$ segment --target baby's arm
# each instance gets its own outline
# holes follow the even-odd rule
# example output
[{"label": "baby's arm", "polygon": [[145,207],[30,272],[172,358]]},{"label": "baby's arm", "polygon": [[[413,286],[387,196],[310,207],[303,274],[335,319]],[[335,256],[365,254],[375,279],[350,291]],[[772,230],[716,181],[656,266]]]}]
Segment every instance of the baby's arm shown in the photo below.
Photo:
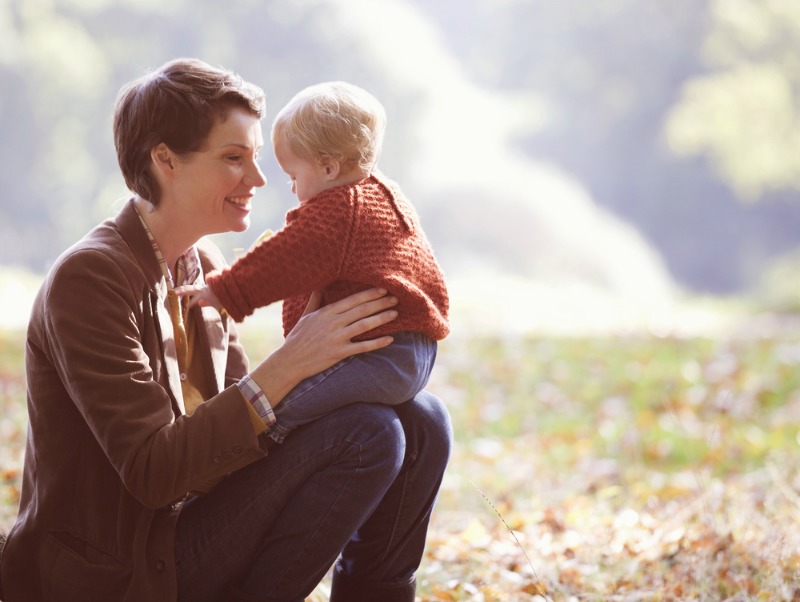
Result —
[{"label": "baby's arm", "polygon": [[202,307],[207,306],[215,307],[221,313],[224,309],[218,297],[214,293],[206,284],[199,284],[197,285],[188,285],[175,288],[175,292],[180,296],[189,298],[188,309],[198,304]]},{"label": "baby's arm", "polygon": [[284,227],[267,239],[257,244],[226,269],[206,274],[206,281],[234,320],[241,321],[259,307],[325,287],[338,277],[350,238],[349,229],[353,221],[354,202],[347,193],[330,194],[326,191],[304,204],[293,209],[288,213]]}]

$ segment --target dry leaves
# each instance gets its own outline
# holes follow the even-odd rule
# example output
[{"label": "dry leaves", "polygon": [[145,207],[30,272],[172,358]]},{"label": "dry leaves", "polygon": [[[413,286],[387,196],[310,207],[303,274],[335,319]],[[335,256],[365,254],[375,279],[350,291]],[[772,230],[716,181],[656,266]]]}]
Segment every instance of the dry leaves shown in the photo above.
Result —
[{"label": "dry leaves", "polygon": [[[425,558],[418,574],[418,601],[525,602],[632,601],[800,601],[800,343],[784,332],[780,337],[754,337],[722,341],[650,337],[575,339],[480,339],[443,342],[430,388],[448,403],[455,427],[456,445],[431,525]],[[20,335],[0,337],[0,436],[0,523],[8,525],[17,509],[25,432],[24,385],[22,374],[22,340]],[[308,600],[327,600],[327,580]]]}]

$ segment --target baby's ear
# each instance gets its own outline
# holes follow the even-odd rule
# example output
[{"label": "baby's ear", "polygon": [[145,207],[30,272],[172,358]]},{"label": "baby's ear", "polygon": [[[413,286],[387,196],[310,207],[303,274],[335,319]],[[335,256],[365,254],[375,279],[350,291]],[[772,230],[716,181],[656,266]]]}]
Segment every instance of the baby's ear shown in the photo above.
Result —
[{"label": "baby's ear", "polygon": [[339,161],[332,159],[327,159],[323,164],[323,169],[327,180],[335,180],[339,176],[341,168]]}]

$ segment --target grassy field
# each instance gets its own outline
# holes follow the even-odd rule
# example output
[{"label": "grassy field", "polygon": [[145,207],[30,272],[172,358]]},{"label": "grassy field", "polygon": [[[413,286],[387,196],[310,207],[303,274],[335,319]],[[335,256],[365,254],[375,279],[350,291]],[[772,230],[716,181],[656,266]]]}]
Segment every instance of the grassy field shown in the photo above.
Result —
[{"label": "grassy field", "polygon": [[786,333],[780,338],[743,337],[719,340],[640,336],[597,338],[530,338],[452,342],[444,346],[433,389],[450,403],[459,443],[439,508],[424,573],[424,600],[531,600],[538,594],[560,600],[800,600],[800,475],[798,457],[800,418],[800,344]]},{"label": "grassy field", "polygon": [[[456,432],[456,446],[432,525],[426,558],[418,576],[421,601],[614,600],[800,600],[800,330],[789,327],[713,338],[660,336],[651,333],[586,337],[507,336],[503,338],[458,336],[443,342],[430,389],[448,402]],[[21,334],[0,334],[0,521],[8,525],[16,509],[25,430],[24,386]],[[276,343],[249,331],[245,344],[256,358]]]}]

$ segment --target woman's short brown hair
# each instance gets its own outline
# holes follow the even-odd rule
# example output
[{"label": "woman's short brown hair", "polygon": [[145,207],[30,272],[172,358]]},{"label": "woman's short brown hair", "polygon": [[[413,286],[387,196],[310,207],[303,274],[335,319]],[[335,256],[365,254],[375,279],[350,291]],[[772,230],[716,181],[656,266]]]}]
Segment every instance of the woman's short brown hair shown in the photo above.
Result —
[{"label": "woman's short brown hair", "polygon": [[234,107],[242,108],[261,119],[264,114],[264,94],[262,89],[244,80],[233,72],[209,65],[197,59],[177,59],[166,63],[156,70],[129,83],[121,89],[116,102],[113,124],[115,145],[119,164],[128,188],[154,205],[160,202],[161,190],[150,169],[151,150],[162,142],[178,155],[194,152],[202,149],[215,122],[226,119],[229,110]]}]

